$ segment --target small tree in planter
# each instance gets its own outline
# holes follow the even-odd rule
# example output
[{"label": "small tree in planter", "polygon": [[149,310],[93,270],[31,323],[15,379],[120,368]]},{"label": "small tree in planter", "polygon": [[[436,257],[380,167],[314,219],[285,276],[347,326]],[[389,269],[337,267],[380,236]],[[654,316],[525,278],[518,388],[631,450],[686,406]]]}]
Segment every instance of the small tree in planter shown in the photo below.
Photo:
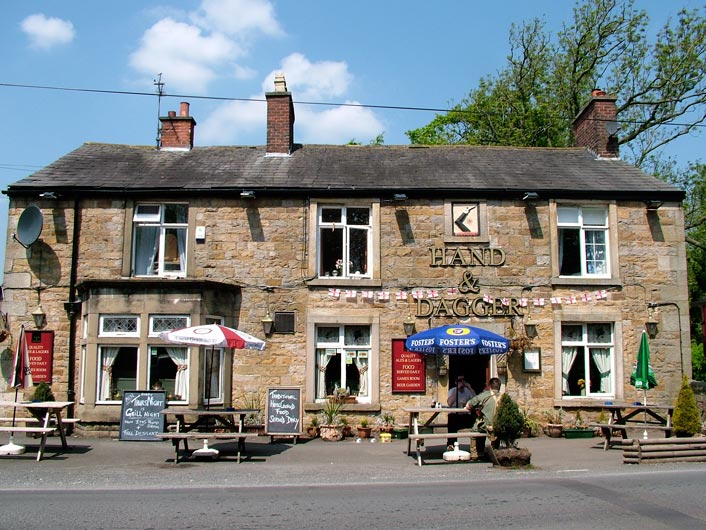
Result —
[{"label": "small tree in planter", "polygon": [[492,426],[492,435],[505,447],[501,449],[493,449],[493,443],[490,444],[490,454],[494,464],[506,467],[522,466],[529,465],[531,457],[529,450],[525,448],[518,448],[516,444],[521,435],[525,425],[525,419],[516,402],[511,398],[509,394],[505,393],[501,397],[497,406]]},{"label": "small tree in planter", "polygon": [[53,393],[49,384],[45,382],[41,382],[35,389],[32,397],[32,401],[38,402],[55,401],[55,397]]},{"label": "small tree in planter", "polygon": [[675,436],[680,437],[690,437],[700,433],[702,427],[699,413],[694,394],[686,376],[684,376],[673,415],[672,422]]}]

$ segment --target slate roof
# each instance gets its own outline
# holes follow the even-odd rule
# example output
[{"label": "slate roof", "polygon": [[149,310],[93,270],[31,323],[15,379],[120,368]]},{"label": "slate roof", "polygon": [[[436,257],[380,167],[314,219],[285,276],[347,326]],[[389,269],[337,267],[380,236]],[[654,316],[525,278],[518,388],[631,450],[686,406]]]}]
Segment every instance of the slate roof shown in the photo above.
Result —
[{"label": "slate roof", "polygon": [[118,193],[132,195],[155,193],[166,194],[239,194],[243,189],[254,190],[258,196],[326,194],[340,196],[372,195],[382,196],[396,192],[405,193],[410,197],[447,195],[485,197],[501,197],[535,191],[543,198],[590,198],[683,200],[682,191],[620,160],[598,159],[585,148],[527,148],[468,146],[369,146],[297,145],[291,156],[266,156],[265,147],[232,147],[228,146],[196,147],[189,151],[167,151],[144,146],[87,143],[48,166],[8,187],[7,195],[19,195],[41,191],[76,192],[88,196]]}]

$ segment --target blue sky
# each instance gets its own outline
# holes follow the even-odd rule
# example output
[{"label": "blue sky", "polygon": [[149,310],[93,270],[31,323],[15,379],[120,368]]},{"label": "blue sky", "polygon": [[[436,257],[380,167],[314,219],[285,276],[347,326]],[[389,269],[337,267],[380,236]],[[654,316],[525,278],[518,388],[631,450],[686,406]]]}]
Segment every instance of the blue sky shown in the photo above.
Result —
[{"label": "blue sky", "polygon": [[[305,101],[444,109],[463,98],[481,77],[503,68],[508,50],[507,36],[510,25],[536,17],[544,18],[553,30],[572,17],[573,0],[499,0],[491,3],[466,0],[359,0],[355,2],[330,2],[310,0],[122,0],[118,2],[31,0],[5,3],[0,24],[0,43],[3,53],[0,83],[155,93],[154,81],[161,72],[165,93],[187,97],[163,97],[160,114],[179,109],[179,101],[189,101],[196,121],[196,145],[261,145],[265,143],[265,103],[241,101],[213,101],[189,96],[259,99],[272,87],[275,72],[284,72],[295,101]],[[0,190],[87,142],[154,145],[157,131],[157,97],[46,90],[1,86],[3,133],[0,148]],[[296,105],[295,142],[343,144],[352,139],[366,143],[384,132],[385,144],[407,144],[406,131],[429,123],[434,112],[331,106]],[[683,7],[701,7],[702,0],[636,0],[636,6],[647,10],[656,26]],[[703,134],[682,139],[670,147],[668,153],[683,161],[704,159]],[[5,241],[7,197],[0,197],[0,242]]]}]

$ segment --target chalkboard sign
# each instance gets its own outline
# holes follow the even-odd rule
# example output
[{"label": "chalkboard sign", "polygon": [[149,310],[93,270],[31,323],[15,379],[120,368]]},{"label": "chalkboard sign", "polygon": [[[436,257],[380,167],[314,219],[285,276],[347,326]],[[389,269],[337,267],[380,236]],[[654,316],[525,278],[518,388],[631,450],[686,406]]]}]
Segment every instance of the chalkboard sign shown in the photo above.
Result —
[{"label": "chalkboard sign", "polygon": [[301,388],[296,387],[267,388],[265,426],[267,435],[272,435],[295,436],[302,434],[302,413]]},{"label": "chalkboard sign", "polygon": [[159,412],[166,407],[166,391],[137,391],[125,390],[123,393],[119,439],[133,441],[162,441],[154,435],[164,432],[165,422],[165,416]]}]

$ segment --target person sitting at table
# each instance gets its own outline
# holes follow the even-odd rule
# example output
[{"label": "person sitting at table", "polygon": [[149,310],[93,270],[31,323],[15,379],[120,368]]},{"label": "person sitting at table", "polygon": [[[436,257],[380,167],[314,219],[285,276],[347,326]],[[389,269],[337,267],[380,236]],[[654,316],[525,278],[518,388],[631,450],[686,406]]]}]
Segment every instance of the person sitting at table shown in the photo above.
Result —
[{"label": "person sitting at table", "polygon": [[[501,382],[499,378],[494,377],[490,379],[485,390],[479,394],[473,397],[466,403],[465,408],[472,415],[476,415],[475,410],[480,410],[480,415],[475,422],[471,430],[475,432],[483,432],[492,435],[492,423],[493,423],[500,392]],[[476,444],[471,443],[471,458],[478,458],[482,443],[484,449],[485,439],[476,439]]]},{"label": "person sitting at table", "polygon": [[[449,391],[447,401],[447,406],[455,408],[463,408],[470,399],[475,396],[475,392],[465,379],[464,375],[461,374],[456,377],[456,384]],[[460,413],[448,413],[448,427],[447,431],[450,433],[456,433],[459,429],[472,427],[475,419],[472,415],[465,412]],[[453,450],[457,438],[448,438],[447,443],[449,450]]]}]

